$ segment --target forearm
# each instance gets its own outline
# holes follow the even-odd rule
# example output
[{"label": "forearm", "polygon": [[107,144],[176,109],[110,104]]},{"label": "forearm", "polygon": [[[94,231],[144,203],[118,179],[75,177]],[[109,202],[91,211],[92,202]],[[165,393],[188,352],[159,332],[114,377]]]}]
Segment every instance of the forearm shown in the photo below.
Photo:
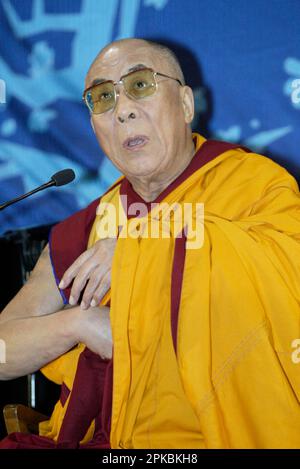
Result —
[{"label": "forearm", "polygon": [[35,371],[64,353],[78,343],[79,320],[76,308],[72,308],[44,316],[13,319],[2,323],[0,321],[0,338],[2,341],[2,349],[5,348],[5,363],[0,363],[0,379],[5,380],[28,374]]}]

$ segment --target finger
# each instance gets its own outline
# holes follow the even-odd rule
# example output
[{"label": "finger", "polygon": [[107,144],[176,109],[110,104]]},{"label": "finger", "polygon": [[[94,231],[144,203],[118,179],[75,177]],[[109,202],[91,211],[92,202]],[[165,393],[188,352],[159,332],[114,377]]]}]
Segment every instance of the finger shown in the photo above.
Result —
[{"label": "finger", "polygon": [[69,303],[73,305],[78,303],[77,302],[79,297],[92,273],[95,268],[93,262],[91,261],[87,261],[82,265],[75,278],[72,286],[70,294]]},{"label": "finger", "polygon": [[92,247],[80,255],[71,265],[64,273],[64,274],[59,284],[59,288],[63,289],[67,287],[78,273],[79,270],[83,263],[87,261],[93,254],[94,252],[94,248]]},{"label": "finger", "polygon": [[100,283],[94,292],[92,300],[90,304],[92,307],[100,304],[100,302],[106,293],[109,289],[111,285],[111,274],[109,270],[103,277],[102,281]]},{"label": "finger", "polygon": [[70,284],[73,279],[77,274],[83,263],[87,261],[93,254],[94,250],[95,249],[91,248],[80,255],[71,265],[65,272],[63,276],[59,285],[60,288],[64,288]]},{"label": "finger", "polygon": [[82,299],[81,306],[82,309],[86,309],[90,306],[92,298],[96,290],[101,283],[107,271],[103,270],[103,266],[98,266],[92,273],[85,288],[84,294]]}]

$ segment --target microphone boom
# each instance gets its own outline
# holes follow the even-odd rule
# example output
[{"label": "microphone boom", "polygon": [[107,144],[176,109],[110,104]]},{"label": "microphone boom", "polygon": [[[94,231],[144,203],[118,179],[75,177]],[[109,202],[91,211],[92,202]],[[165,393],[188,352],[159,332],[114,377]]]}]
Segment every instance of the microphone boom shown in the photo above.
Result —
[{"label": "microphone boom", "polygon": [[0,211],[4,209],[8,206],[13,204],[30,196],[37,192],[53,186],[60,186],[65,185],[71,182],[75,179],[75,172],[71,169],[64,169],[54,174],[48,182],[36,188],[31,191],[16,198],[6,202],[0,206]]}]

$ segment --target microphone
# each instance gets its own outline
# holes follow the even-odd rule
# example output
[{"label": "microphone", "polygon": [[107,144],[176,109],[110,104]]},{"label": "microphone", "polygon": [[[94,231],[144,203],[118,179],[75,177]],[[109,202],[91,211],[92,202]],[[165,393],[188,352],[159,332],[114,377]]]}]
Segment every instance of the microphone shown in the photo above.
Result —
[{"label": "microphone", "polygon": [[64,169],[54,174],[48,182],[36,188],[31,191],[16,198],[6,202],[0,206],[0,211],[6,208],[6,207],[26,198],[35,193],[50,187],[55,186],[61,186],[67,184],[71,182],[75,179],[75,172],[71,169]]}]

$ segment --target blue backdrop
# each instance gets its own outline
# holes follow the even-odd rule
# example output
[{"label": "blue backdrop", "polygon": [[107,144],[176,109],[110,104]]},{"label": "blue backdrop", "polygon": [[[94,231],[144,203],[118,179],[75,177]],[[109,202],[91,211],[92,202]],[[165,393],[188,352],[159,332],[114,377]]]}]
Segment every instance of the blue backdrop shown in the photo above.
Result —
[{"label": "blue backdrop", "polygon": [[0,213],[0,234],[12,229],[56,222],[82,207],[102,193],[119,174],[102,154],[90,128],[88,112],[81,100],[85,73],[99,49],[114,39],[135,36],[163,40],[174,47],[183,63],[187,81],[194,89],[196,100],[195,128],[206,136],[242,143],[256,151],[267,155],[287,167],[297,178],[300,172],[300,0],[177,0],[1,0],[0,5],[0,203],[31,189],[47,180],[55,172],[66,167],[72,167],[77,175],[76,181],[64,188],[48,190]]}]

